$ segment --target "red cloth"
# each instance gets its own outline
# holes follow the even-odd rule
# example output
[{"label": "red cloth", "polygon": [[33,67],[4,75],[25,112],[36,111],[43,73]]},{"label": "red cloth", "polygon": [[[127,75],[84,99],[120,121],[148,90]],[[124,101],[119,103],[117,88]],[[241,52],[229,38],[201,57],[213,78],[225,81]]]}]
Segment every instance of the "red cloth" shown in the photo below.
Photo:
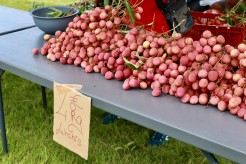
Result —
[{"label": "red cloth", "polygon": [[[154,22],[153,31],[155,31],[159,33],[161,33],[165,32],[169,30],[169,28],[164,15],[163,14],[158,8],[156,4],[155,0],[143,0],[143,2],[138,6],[143,8],[143,13],[141,13],[141,20],[137,21],[136,25],[148,24],[152,22],[153,22],[153,18],[155,17]],[[130,0],[130,2],[132,5],[136,3],[136,2],[140,2],[140,0]],[[147,26],[146,29],[151,30],[152,27],[151,26]]]}]

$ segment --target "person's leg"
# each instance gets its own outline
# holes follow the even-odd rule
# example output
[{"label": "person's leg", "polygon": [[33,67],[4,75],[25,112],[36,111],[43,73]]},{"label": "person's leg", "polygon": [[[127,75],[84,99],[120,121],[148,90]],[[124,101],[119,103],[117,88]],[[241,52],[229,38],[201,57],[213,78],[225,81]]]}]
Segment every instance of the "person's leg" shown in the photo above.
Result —
[{"label": "person's leg", "polygon": [[119,118],[118,116],[112,114],[108,114],[107,116],[103,118],[103,124],[107,125],[108,124],[111,122],[113,122]]},{"label": "person's leg", "polygon": [[[147,143],[147,146],[161,146],[159,145],[166,143],[164,142],[168,141],[168,136],[164,134],[157,132],[156,131],[152,137],[151,137]],[[103,124],[107,125],[108,124],[111,122],[113,122],[117,120],[118,118],[119,120],[119,117],[115,115],[111,114],[108,114],[105,118],[104,116],[103,123]]]},{"label": "person's leg", "polygon": [[152,137],[151,137],[147,143],[147,146],[151,146],[149,147],[156,146],[161,146],[159,145],[166,143],[164,142],[168,141],[169,137],[167,135],[157,132],[156,131]]},{"label": "person's leg", "polygon": [[208,10],[210,7],[209,5],[205,6],[200,6],[200,2],[199,1],[201,0],[192,0],[191,2],[187,3],[187,4],[191,11],[202,11],[200,12]]}]

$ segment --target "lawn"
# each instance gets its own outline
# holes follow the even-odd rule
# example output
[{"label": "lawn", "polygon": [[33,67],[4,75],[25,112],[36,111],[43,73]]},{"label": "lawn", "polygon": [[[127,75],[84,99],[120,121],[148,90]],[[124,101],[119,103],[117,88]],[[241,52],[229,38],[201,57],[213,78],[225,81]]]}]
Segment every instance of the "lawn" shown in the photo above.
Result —
[{"label": "lawn", "polygon": [[[201,151],[197,148],[177,140],[171,138],[168,142],[159,147],[150,148],[145,145],[152,133],[154,132],[143,127],[122,119],[114,123],[107,125],[102,125],[102,118],[108,114],[97,108],[92,108],[90,134],[89,159],[86,161],[80,157],[53,141],[52,137],[53,135],[52,129],[53,117],[53,90],[47,90],[48,106],[47,110],[43,109],[42,104],[41,90],[40,86],[9,73],[5,72],[2,78],[2,86],[4,102],[5,116],[8,142],[9,150],[9,154],[0,156],[0,163],[51,163],[60,164],[75,163],[115,163],[119,164],[130,163],[142,164],[157,163],[175,163],[204,164],[209,163]],[[0,0],[1,5],[7,6],[24,10],[30,10],[33,1],[23,0],[21,2],[17,0]],[[37,2],[43,2],[47,5],[56,4],[69,4],[77,1],[71,1],[59,0],[54,2],[48,1],[34,1]],[[229,164],[233,162],[221,157],[218,157],[219,162],[223,164]],[[136,146],[133,150],[126,148],[127,143],[132,143],[131,147]],[[0,142],[0,153],[2,154],[2,146]]]}]

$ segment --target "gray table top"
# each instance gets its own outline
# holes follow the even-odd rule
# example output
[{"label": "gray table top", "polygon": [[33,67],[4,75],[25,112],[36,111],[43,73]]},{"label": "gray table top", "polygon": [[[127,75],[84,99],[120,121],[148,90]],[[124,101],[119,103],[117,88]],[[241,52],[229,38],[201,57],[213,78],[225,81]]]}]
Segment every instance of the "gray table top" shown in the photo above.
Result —
[{"label": "gray table top", "polygon": [[151,97],[151,90],[142,90],[138,89],[126,91],[122,89],[122,82],[114,80],[106,80],[101,74],[95,73],[87,74],[82,68],[69,65],[63,65],[58,62],[51,62],[41,55],[32,55],[32,47],[41,47],[42,43],[43,33],[37,28],[31,28],[29,29],[6,35],[0,36],[0,68],[8,71],[19,76],[49,88],[52,88],[53,82],[80,84],[85,85],[80,92],[88,96],[92,97],[92,105],[148,128],[164,133],[174,138],[198,147],[209,152],[225,157],[234,161],[242,163],[246,161],[246,122],[243,120],[226,112],[219,112],[216,108],[211,106],[193,105],[181,103],[179,99],[169,95],[158,97]]},{"label": "gray table top", "polygon": [[0,35],[16,31],[32,27],[36,26],[35,25],[35,24],[32,17],[30,16],[28,12],[20,10],[7,7],[1,6],[0,7]]}]

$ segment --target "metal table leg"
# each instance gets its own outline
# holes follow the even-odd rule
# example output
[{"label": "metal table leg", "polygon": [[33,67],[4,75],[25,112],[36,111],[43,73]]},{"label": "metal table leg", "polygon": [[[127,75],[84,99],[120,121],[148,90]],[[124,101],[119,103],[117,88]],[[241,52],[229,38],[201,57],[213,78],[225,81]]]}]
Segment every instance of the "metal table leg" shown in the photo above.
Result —
[{"label": "metal table leg", "polygon": [[42,94],[42,98],[43,108],[46,109],[47,109],[47,102],[46,95],[46,91],[44,86],[41,86]]},{"label": "metal table leg", "polygon": [[204,150],[202,150],[203,154],[206,156],[210,163],[211,164],[219,164],[219,163],[216,158],[213,154]]},{"label": "metal table leg", "polygon": [[0,70],[0,125],[2,140],[3,151],[4,153],[8,153],[7,141],[6,134],[5,121],[4,116],[3,101],[2,94],[1,81],[1,77],[4,72],[3,70]]}]

